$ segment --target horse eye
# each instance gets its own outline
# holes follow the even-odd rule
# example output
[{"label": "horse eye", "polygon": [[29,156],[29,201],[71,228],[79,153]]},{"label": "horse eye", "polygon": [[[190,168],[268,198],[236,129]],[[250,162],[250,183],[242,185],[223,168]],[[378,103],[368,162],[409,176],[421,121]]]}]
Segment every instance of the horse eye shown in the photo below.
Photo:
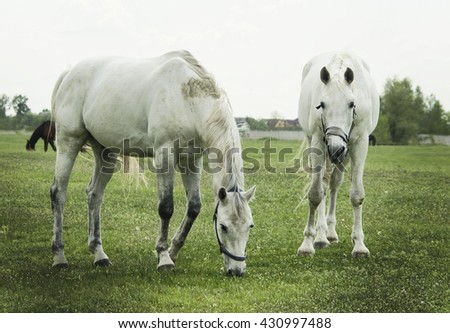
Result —
[{"label": "horse eye", "polygon": [[228,227],[222,224],[220,224],[222,231],[226,233],[227,231],[228,233]]},{"label": "horse eye", "polygon": [[325,108],[325,106],[324,102],[320,102],[320,103],[316,108],[316,109]]},{"label": "horse eye", "polygon": [[250,228],[253,228],[254,226],[254,224],[252,224],[251,223]]}]

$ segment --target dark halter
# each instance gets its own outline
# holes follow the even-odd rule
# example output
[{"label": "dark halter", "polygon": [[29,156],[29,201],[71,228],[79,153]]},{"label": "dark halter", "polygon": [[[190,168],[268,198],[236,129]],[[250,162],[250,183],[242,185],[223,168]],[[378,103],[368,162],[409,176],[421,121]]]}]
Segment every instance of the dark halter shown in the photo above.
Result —
[{"label": "dark halter", "polygon": [[[323,139],[326,144],[327,142],[326,136],[337,136],[339,137],[347,144],[350,138],[351,133],[355,125],[354,120],[354,119],[356,115],[356,105],[354,105],[353,108],[353,115],[351,127],[348,134],[343,131],[340,127],[332,126],[325,128],[325,125],[323,119],[323,114],[322,112],[321,118],[322,128],[324,135]],[[315,108],[318,109],[322,108],[322,104],[321,104]]]},{"label": "dark halter", "polygon": [[[219,204],[220,204],[220,199],[217,203],[213,216],[213,220],[214,224],[216,237],[219,245],[220,252],[225,255],[236,261],[245,261],[246,259],[246,255],[242,256],[237,256],[229,252],[226,248],[221,241],[219,237],[218,228],[217,216]],[[227,191],[228,192],[240,192],[243,190],[240,190],[237,186],[233,186],[232,188]]]}]

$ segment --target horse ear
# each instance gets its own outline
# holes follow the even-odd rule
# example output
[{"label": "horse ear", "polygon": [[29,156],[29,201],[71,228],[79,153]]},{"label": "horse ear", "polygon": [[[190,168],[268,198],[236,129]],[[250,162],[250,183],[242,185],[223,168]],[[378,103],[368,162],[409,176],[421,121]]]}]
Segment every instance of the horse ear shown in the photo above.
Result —
[{"label": "horse ear", "polygon": [[330,74],[327,69],[326,67],[323,67],[320,72],[320,78],[323,83],[326,84],[329,82],[330,78]]},{"label": "horse ear", "polygon": [[243,194],[245,199],[246,199],[247,202],[250,202],[253,198],[256,190],[256,186],[254,186],[252,187]]},{"label": "horse ear", "polygon": [[353,69],[347,68],[344,74],[344,77],[348,84],[351,84],[353,82],[354,78],[354,72],[351,70]]},{"label": "horse ear", "polygon": [[223,187],[222,186],[219,190],[218,195],[220,200],[223,201],[225,200],[227,196],[227,192],[225,188]]}]

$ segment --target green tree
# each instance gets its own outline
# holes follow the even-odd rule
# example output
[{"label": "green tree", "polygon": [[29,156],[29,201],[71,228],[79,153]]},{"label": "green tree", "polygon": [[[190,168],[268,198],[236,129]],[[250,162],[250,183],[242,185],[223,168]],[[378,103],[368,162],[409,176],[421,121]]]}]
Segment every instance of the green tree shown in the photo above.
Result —
[{"label": "green tree", "polygon": [[386,114],[382,113],[380,113],[378,123],[376,128],[374,132],[372,133],[375,135],[377,144],[386,145],[390,145],[393,143],[390,134],[389,129],[388,118]]},{"label": "green tree", "polygon": [[381,99],[381,105],[380,110],[383,117],[387,124],[387,128],[391,139],[394,144],[407,144],[416,137],[419,132],[419,122],[422,117],[424,110],[424,98],[419,86],[414,91],[411,81],[408,79],[399,80],[395,79],[388,79],[385,85],[384,94]]},{"label": "green tree", "polygon": [[450,125],[448,122],[448,115],[443,108],[441,104],[433,94],[427,100],[425,106],[424,112],[420,123],[421,125],[421,132],[427,134],[431,134],[450,135]]},{"label": "green tree", "polygon": [[6,113],[9,108],[9,97],[4,94],[0,96],[0,118],[4,118],[6,117]]},{"label": "green tree", "polygon": [[12,106],[15,111],[17,116],[20,117],[25,115],[31,111],[27,104],[28,98],[28,97],[21,95],[17,95],[13,97],[12,102]]},{"label": "green tree", "polygon": [[267,130],[269,129],[266,122],[263,120],[257,120],[251,117],[246,117],[246,120],[251,130]]}]

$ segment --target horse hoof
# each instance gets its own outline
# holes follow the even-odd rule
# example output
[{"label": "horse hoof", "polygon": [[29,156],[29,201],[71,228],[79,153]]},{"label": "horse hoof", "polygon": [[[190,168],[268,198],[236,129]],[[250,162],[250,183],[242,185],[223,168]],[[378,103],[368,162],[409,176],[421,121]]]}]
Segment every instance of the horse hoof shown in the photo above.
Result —
[{"label": "horse hoof", "polygon": [[175,269],[175,264],[172,260],[168,252],[169,251],[164,251],[158,254],[158,261],[157,270],[160,271],[165,271],[172,270],[174,267]]},{"label": "horse hoof", "polygon": [[322,249],[327,247],[331,244],[327,241],[317,241],[319,242],[314,242],[314,248],[317,249]]},{"label": "horse hoof", "polygon": [[298,255],[304,257],[313,257],[314,255],[313,253],[309,252],[298,251],[297,254]]},{"label": "horse hoof", "polygon": [[99,260],[94,263],[96,265],[94,266],[104,267],[108,267],[112,265],[111,261],[107,258]]},{"label": "horse hoof", "polygon": [[297,255],[304,257],[313,257],[313,256],[315,252],[313,251],[306,250],[299,248],[297,252]]},{"label": "horse hoof", "polygon": [[340,242],[338,241],[340,240],[336,237],[327,237],[327,240],[332,244]]},{"label": "horse hoof", "polygon": [[57,264],[53,264],[52,267],[58,269],[64,269],[68,268],[68,263],[55,263]]},{"label": "horse hoof", "polygon": [[166,264],[162,265],[158,265],[157,270],[160,271],[170,271],[174,269],[175,268],[175,264]]},{"label": "horse hoof", "polygon": [[361,258],[366,258],[370,256],[370,253],[368,252],[352,252],[353,259],[354,258],[358,259]]}]

